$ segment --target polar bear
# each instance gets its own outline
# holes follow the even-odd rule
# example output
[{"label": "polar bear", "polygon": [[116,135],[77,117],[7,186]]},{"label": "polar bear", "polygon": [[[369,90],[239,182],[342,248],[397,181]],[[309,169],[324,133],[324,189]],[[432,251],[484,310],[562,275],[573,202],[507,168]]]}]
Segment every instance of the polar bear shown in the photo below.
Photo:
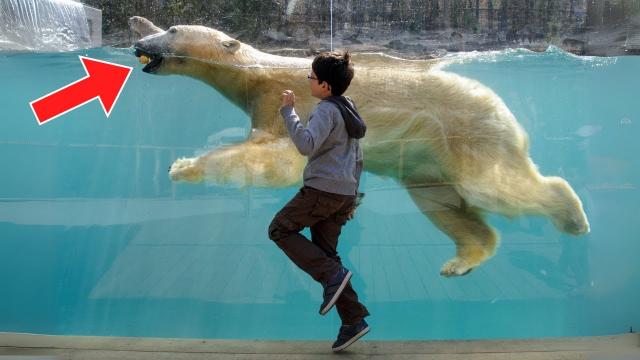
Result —
[{"label": "polar bear", "polygon": [[[586,234],[591,229],[580,200],[567,181],[559,177],[541,175],[529,155],[528,136],[499,96],[479,82],[440,70],[434,61],[410,61],[378,55],[368,56],[355,54],[355,75],[347,94],[355,100],[368,127],[367,136],[362,139],[366,171],[395,179],[406,188],[416,205],[435,225],[456,243],[456,255],[441,267],[442,276],[463,276],[495,254],[499,235],[485,220],[485,212],[492,212],[511,217],[524,214],[548,216],[559,230],[574,235]],[[177,74],[189,76],[207,83],[244,111],[251,119],[252,133],[246,141],[212,151],[199,157],[176,160],[170,170],[171,180],[197,182],[205,179],[219,183],[234,183],[244,186],[286,187],[300,183],[305,160],[290,141],[279,114],[280,96],[283,89],[291,89],[297,94],[296,109],[302,119],[306,119],[316,102],[309,93],[306,75],[310,71],[311,59],[277,56],[262,52],[219,31],[202,26],[180,25],[147,36],[134,44],[136,54],[145,64],[143,71],[152,74]]]}]

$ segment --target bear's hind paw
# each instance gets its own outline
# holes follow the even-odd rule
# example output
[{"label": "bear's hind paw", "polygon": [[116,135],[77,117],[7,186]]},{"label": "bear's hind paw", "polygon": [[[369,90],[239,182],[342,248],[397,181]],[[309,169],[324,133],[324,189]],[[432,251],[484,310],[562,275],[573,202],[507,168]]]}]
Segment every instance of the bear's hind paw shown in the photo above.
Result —
[{"label": "bear's hind paw", "polygon": [[469,265],[464,259],[458,257],[454,257],[445,263],[442,267],[440,273],[441,275],[446,277],[461,276],[467,275],[469,273],[474,269],[474,266]]}]

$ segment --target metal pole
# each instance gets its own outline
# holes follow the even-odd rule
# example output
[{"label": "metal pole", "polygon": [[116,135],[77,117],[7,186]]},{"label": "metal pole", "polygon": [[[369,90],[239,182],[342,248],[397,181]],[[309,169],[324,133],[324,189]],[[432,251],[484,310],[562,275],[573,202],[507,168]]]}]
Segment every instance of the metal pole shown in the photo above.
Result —
[{"label": "metal pole", "polygon": [[330,0],[330,41],[330,48],[332,52],[333,50],[333,0]]}]

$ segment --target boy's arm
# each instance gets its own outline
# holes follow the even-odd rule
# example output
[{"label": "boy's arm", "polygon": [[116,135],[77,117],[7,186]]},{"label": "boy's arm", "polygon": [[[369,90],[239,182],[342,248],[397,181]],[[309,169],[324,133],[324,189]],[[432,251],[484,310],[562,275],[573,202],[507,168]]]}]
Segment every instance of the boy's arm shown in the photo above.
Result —
[{"label": "boy's arm", "polygon": [[283,106],[280,111],[284,119],[286,127],[292,140],[299,152],[303,155],[309,155],[319,148],[329,135],[334,125],[331,113],[326,109],[322,107],[316,107],[306,127],[301,124],[298,116],[295,112],[294,106]]}]

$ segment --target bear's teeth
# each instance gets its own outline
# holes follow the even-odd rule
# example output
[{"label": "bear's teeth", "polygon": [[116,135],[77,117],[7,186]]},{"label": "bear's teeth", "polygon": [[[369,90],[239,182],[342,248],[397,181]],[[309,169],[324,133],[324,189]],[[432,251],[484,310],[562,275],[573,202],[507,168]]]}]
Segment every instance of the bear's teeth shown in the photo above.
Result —
[{"label": "bear's teeth", "polygon": [[140,63],[143,64],[148,64],[150,61],[149,57],[145,56],[146,55],[141,55],[139,59]]}]

